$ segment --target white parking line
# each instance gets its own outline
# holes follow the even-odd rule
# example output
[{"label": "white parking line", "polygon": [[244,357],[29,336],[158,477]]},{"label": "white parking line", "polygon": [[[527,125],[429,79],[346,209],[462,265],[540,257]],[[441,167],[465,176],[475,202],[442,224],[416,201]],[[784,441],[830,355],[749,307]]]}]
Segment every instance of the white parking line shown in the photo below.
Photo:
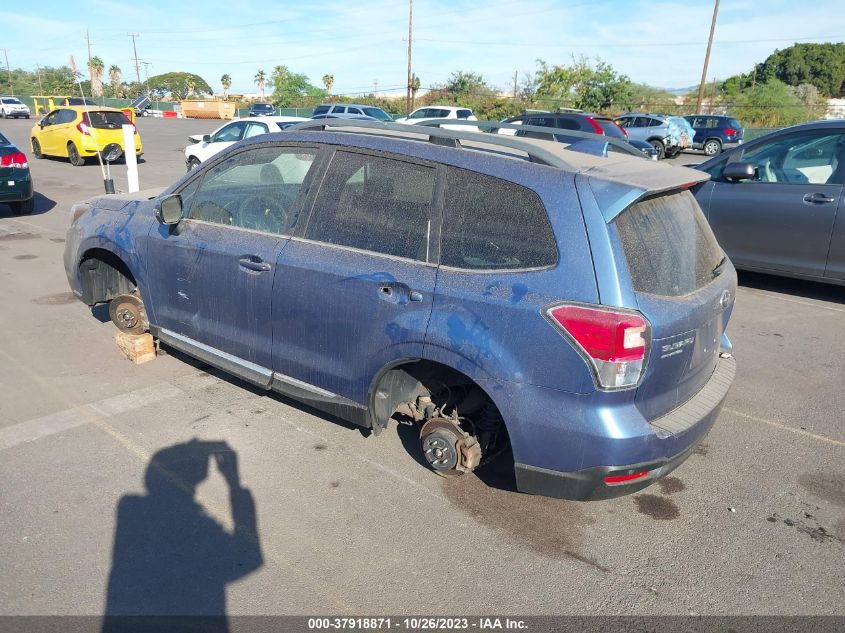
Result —
[{"label": "white parking line", "polygon": [[[68,409],[0,429],[0,451],[30,442],[80,426],[105,419],[158,402],[185,395],[186,391],[168,383],[160,383],[155,385],[110,397],[102,400]],[[190,389],[198,389],[214,383],[216,378],[206,375],[190,376],[191,382]]]},{"label": "white parking line", "polygon": [[743,291],[750,294],[773,299],[794,303],[811,307],[823,309],[835,312],[845,313],[845,308],[840,308],[828,305],[795,299],[783,296],[782,294],[744,288]]},{"label": "white parking line", "polygon": [[845,447],[845,442],[832,438],[812,433],[802,429],[791,427],[775,421],[767,419],[749,415],[733,409],[725,408],[725,411],[738,417],[746,420],[763,423],[776,428],[796,434],[811,438],[823,442]]},{"label": "white parking line", "polygon": [[58,235],[65,235],[65,232],[59,231],[52,229],[39,225],[21,220],[17,218],[7,218],[8,221],[17,223],[22,224],[28,227],[37,229],[41,231],[44,231]]}]

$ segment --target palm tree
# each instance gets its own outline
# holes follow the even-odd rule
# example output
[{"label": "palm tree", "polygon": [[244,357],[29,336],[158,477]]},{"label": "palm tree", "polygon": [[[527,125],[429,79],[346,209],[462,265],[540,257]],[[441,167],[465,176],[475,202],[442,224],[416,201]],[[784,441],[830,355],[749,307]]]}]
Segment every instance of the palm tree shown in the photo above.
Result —
[{"label": "palm tree", "polygon": [[120,98],[122,94],[121,81],[121,77],[122,71],[117,65],[111,65],[108,71],[112,92],[112,96],[115,98]]},{"label": "palm tree", "polygon": [[421,85],[420,79],[413,73],[410,89],[411,87],[411,103],[410,107],[412,111],[415,107],[416,93],[420,89]]},{"label": "palm tree", "polygon": [[327,74],[322,77],[322,80],[326,88],[327,92],[331,95],[332,88],[334,84],[334,76],[330,74]]},{"label": "palm tree", "polygon": [[104,63],[100,58],[95,56],[89,61],[89,68],[92,97],[102,97],[103,93],[102,76],[104,68]]},{"label": "palm tree", "polygon": [[231,87],[232,82],[231,78],[229,74],[222,74],[220,81],[224,91],[224,100],[228,100],[228,92]]},{"label": "palm tree", "polygon": [[264,101],[265,97],[266,73],[262,70],[259,70],[255,76],[254,80],[259,89],[261,98]]}]

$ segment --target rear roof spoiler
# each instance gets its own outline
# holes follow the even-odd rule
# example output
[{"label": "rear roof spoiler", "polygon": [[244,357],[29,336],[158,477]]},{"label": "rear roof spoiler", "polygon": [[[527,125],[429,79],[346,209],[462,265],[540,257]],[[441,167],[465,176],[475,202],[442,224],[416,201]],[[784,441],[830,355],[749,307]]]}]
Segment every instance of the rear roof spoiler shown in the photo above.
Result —
[{"label": "rear roof spoiler", "polygon": [[663,193],[685,190],[707,181],[711,176],[705,172],[683,167],[666,166],[647,161],[626,161],[625,163],[617,162],[611,166],[598,165],[580,174],[587,179],[603,217],[607,223],[611,222],[627,207],[644,198]]}]

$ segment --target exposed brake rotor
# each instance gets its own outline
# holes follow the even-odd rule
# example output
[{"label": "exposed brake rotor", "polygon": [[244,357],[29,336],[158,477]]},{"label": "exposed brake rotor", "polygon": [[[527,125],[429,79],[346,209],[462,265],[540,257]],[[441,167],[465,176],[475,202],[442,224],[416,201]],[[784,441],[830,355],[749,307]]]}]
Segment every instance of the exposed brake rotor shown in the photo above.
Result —
[{"label": "exposed brake rotor", "polygon": [[146,314],[142,300],[137,294],[123,294],[113,299],[109,305],[109,314],[112,321],[122,332],[138,335],[146,332],[149,327]]},{"label": "exposed brake rotor", "polygon": [[476,438],[468,433],[460,429],[454,421],[441,417],[431,419],[422,426],[420,433],[423,453],[428,463],[437,474],[446,477],[456,477],[473,470],[478,466],[481,460],[481,448]]}]

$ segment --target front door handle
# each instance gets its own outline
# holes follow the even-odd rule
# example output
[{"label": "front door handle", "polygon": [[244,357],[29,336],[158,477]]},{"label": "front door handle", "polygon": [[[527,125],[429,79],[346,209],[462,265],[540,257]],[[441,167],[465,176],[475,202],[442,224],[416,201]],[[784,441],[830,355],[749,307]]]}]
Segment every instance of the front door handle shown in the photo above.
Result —
[{"label": "front door handle", "polygon": [[253,255],[244,256],[239,259],[239,263],[240,267],[257,272],[265,272],[271,270],[271,265],[268,263],[263,261],[260,257]]},{"label": "front door handle", "polygon": [[828,196],[825,193],[809,193],[803,196],[804,202],[814,204],[833,203],[836,198]]},{"label": "front door handle", "polygon": [[405,284],[397,283],[379,285],[378,292],[381,299],[394,303],[405,303],[406,301],[415,302],[419,302],[423,301],[423,294],[415,290],[411,290]]}]

